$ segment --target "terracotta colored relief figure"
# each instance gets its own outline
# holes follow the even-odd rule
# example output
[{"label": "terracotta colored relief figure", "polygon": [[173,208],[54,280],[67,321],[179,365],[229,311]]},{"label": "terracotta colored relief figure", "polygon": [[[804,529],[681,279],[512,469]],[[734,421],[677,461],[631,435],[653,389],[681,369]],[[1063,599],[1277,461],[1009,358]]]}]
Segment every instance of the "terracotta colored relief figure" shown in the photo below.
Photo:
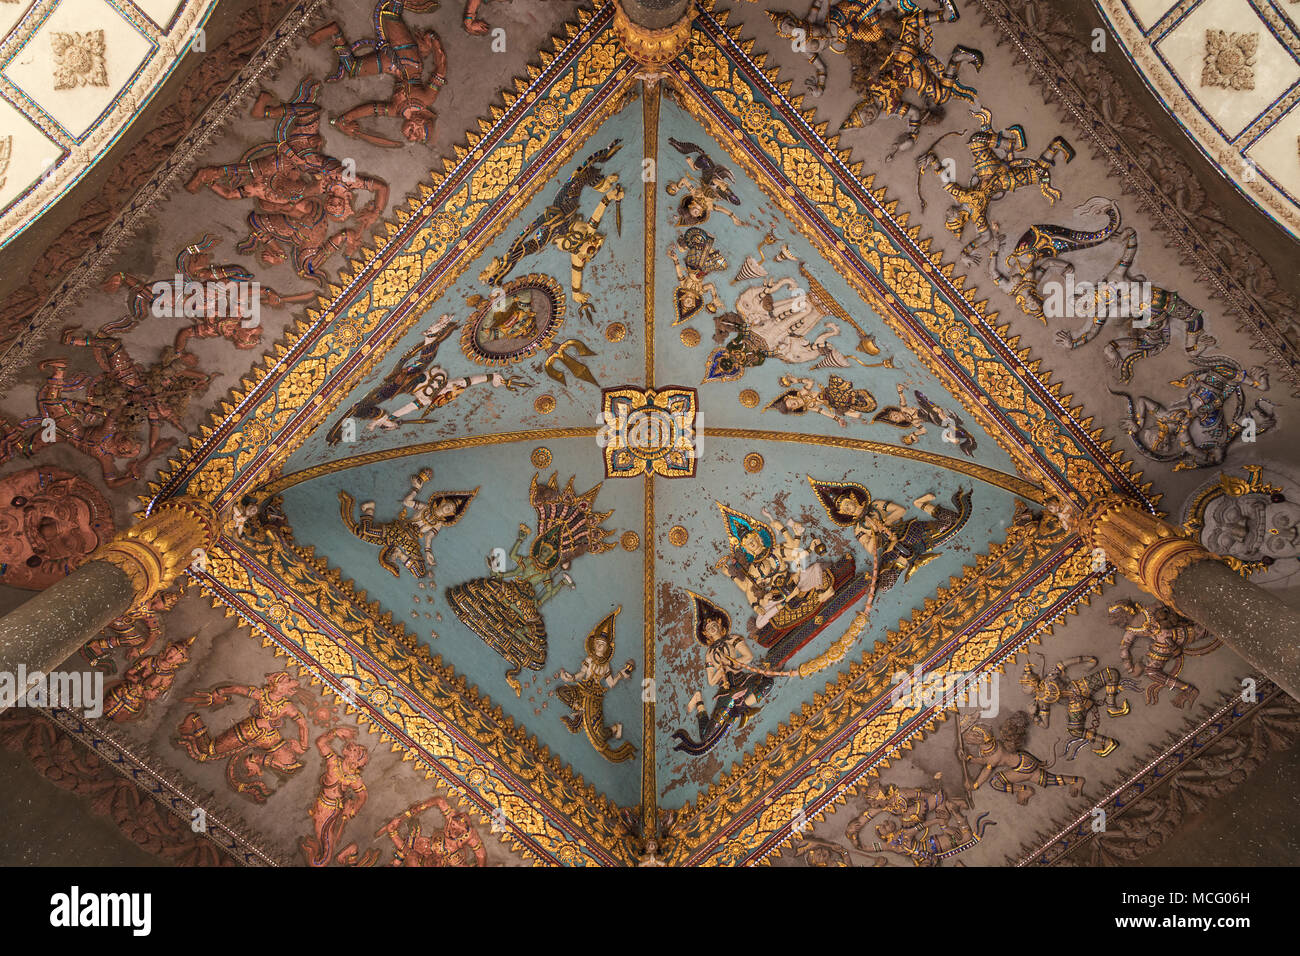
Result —
[{"label": "terracotta colored relief figure", "polygon": [[65,576],[86,556],[111,537],[114,531],[113,511],[104,497],[91,483],[73,473],[57,467],[33,467],[0,477],[0,583],[13,587],[41,590]]},{"label": "terracotta colored relief figure", "polygon": [[615,546],[604,539],[612,532],[600,525],[613,513],[594,510],[600,484],[580,495],[574,492],[572,476],[561,490],[556,473],[543,485],[534,474],[530,488],[530,501],[538,517],[533,543],[525,552],[524,543],[533,532],[523,523],[508,558],[514,563],[510,569],[488,557],[489,577],[473,579],[447,589],[446,599],[461,622],[512,665],[504,677],[518,696],[522,691],[518,676],[522,669],[542,670],[547,657],[547,632],[540,608],[566,588],[577,588],[569,572],[573,560],[586,554],[602,554]]},{"label": "terracotta colored relief figure", "polygon": [[[440,39],[435,31],[410,28],[403,14],[427,12],[437,7],[437,0],[420,0],[408,4],[401,0],[380,0],[373,13],[375,36],[349,43],[336,21],[329,23],[310,36],[312,44],[330,42],[338,60],[337,69],[327,80],[336,81],[347,77],[387,75],[393,78],[393,89],[390,98],[354,106],[331,122],[343,134],[383,147],[398,148],[402,143],[365,129],[359,121],[372,117],[392,117],[400,119],[402,136],[409,142],[427,143],[433,139],[436,119],[433,105],[446,81],[447,59]],[[425,58],[431,61],[429,76],[425,77]]]},{"label": "terracotta colored relief figure", "polygon": [[[301,847],[309,866],[322,867],[332,862],[358,866],[372,866],[379,858],[379,849],[371,848],[361,855],[355,842],[336,850],[348,822],[360,812],[367,799],[367,790],[362,778],[363,771],[369,761],[369,750],[356,741],[357,731],[350,727],[339,727],[327,731],[316,739],[316,748],[324,760],[317,796],[308,813],[313,822],[313,834],[301,839]],[[335,740],[344,740],[341,750],[335,750]]]},{"label": "terracotta colored relief figure", "polygon": [[[276,104],[272,95],[264,92],[253,105],[254,117],[276,119],[276,140],[251,148],[236,163],[199,169],[186,186],[192,193],[207,188],[226,199],[253,199],[256,209],[248,215],[249,236],[236,247],[241,254],[257,251],[262,262],[273,266],[291,258],[296,274],[321,286],[325,285],[324,263],[338,250],[355,255],[370,226],[378,219],[387,203],[389,189],[383,180],[358,174],[341,161],[324,153],[320,126],[324,110],[318,105],[321,83],[311,79],[302,80],[290,102]],[[374,197],[364,208],[355,208],[355,192],[368,191]],[[335,230],[335,225],[352,219],[358,226]]]},{"label": "terracotta colored relief figure", "polygon": [[111,622],[101,633],[83,646],[81,654],[91,667],[111,674],[116,672],[115,651],[120,648],[127,648],[126,661],[133,662],[143,656],[164,633],[163,613],[172,609],[181,597],[179,589],[158,593],[141,609],[133,610]]},{"label": "terracotta colored relief figure", "polygon": [[[332,707],[318,704],[291,674],[283,671],[267,675],[265,685],[226,684],[185,698],[186,702],[219,709],[230,703],[233,695],[248,698],[251,702],[248,714],[213,738],[198,712],[190,712],[181,723],[174,742],[198,762],[226,759],[226,779],[231,788],[257,803],[264,803],[273,792],[264,782],[263,775],[268,769],[282,777],[292,776],[304,767],[300,757],[307,752],[309,729],[301,704],[318,724],[332,719]],[[297,737],[284,737],[281,728],[286,721],[291,721],[297,729]]]},{"label": "terracotta colored relief figure", "polygon": [[109,687],[105,694],[104,717],[119,722],[135,720],[142,716],[148,706],[167,695],[181,667],[189,661],[190,649],[197,635],[193,635],[186,639],[169,643],[157,654],[140,657],[126,672],[122,679]]},{"label": "terracotta colored relief figure", "polygon": [[[389,822],[376,833],[376,837],[388,837],[396,848],[391,866],[410,867],[442,867],[487,866],[486,854],[482,839],[476,830],[468,813],[456,811],[444,797],[434,796],[412,806]],[[443,819],[443,826],[425,831],[421,829],[420,816],[431,809],[436,809]],[[404,823],[407,832],[401,833]]]}]

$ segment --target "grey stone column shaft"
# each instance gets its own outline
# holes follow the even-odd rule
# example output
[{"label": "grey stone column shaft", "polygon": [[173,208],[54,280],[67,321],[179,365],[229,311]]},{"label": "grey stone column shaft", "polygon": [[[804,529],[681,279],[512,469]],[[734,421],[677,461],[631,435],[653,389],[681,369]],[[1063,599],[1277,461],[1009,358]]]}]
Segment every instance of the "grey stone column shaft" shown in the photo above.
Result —
[{"label": "grey stone column shaft", "polygon": [[124,614],[137,599],[131,580],[123,570],[110,563],[95,560],[88,562],[0,619],[0,672],[18,676],[20,663],[28,674],[55,670],[114,619]]},{"label": "grey stone column shaft", "polygon": [[689,0],[622,0],[622,6],[629,20],[640,27],[652,30],[664,29],[678,22],[685,15]]},{"label": "grey stone column shaft", "polygon": [[1171,588],[1177,610],[1209,631],[1294,698],[1300,700],[1300,614],[1271,593],[1243,578],[1221,561],[1205,560],[1192,563],[1179,573]]}]

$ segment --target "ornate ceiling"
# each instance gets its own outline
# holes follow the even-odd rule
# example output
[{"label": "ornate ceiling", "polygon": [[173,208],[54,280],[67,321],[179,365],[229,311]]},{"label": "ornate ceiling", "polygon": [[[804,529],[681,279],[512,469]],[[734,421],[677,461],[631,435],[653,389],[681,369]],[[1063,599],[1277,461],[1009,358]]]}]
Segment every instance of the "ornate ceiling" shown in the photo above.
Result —
[{"label": "ornate ceiling", "polygon": [[[749,5],[703,5],[683,53],[661,68],[639,67],[616,35],[613,4],[482,12],[507,27],[505,49],[413,4],[379,27],[441,31],[415,48],[448,83],[413,129],[382,113],[398,96],[392,78],[347,67],[370,18],[288,10],[309,25],[276,76],[244,84],[243,119],[222,140],[177,152],[134,241],[105,236],[64,284],[103,285],[45,306],[6,355],[44,359],[8,365],[4,483],[82,503],[56,547],[7,531],[26,551],[5,558],[6,594],[34,586],[26,554],[54,579],[137,506],[184,494],[206,499],[229,520],[183,595],[114,628],[82,653],[124,702],[104,720],[9,713],[1,739],[46,766],[65,734],[127,779],[157,775],[164,822],[201,805],[213,825],[197,843],[161,822],[139,843],[178,862],[259,864],[836,865],[1111,861],[1133,859],[1147,832],[1126,822],[1104,838],[1081,829],[1098,805],[1120,818],[1150,772],[1232,774],[1295,732],[1294,702],[1268,683],[1242,702],[1246,664],[1194,629],[1160,662],[1155,605],[1084,545],[1067,516],[1096,496],[1117,491],[1165,510],[1270,588],[1292,588],[1300,542],[1259,538],[1288,517],[1300,480],[1284,436],[1291,347],[1267,294],[1248,312],[1227,307],[1242,268],[1211,268],[1223,248],[1165,246],[1159,196],[1132,201],[1089,126],[1069,125],[1026,87],[997,11],[982,3],[884,14],[886,36],[934,53],[944,113],[872,117],[868,28],[839,51],[794,49],[792,31],[830,28]],[[159,313],[156,277],[262,282],[257,317]],[[1077,308],[1107,276],[1151,303],[1154,326],[1106,324]],[[1055,662],[1087,687],[1086,720],[1048,699]],[[1216,431],[1186,422],[1188,393],[1253,426]],[[264,160],[288,150],[310,158],[299,180]],[[112,402],[141,412],[104,425],[87,412]],[[1190,733],[1220,764],[1198,764],[1180,748]],[[365,791],[354,821],[328,809]],[[942,694],[959,684],[973,693],[958,710]],[[902,675],[925,676],[925,686],[900,697]],[[137,658],[169,678],[146,685]],[[506,92],[472,81],[471,61]]]},{"label": "ornate ceiling", "polygon": [[9,0],[0,6],[0,158],[0,248],[9,243],[78,182],[115,143],[187,54],[206,52],[202,28],[215,3],[211,0],[144,0],[120,3],[103,0]]}]

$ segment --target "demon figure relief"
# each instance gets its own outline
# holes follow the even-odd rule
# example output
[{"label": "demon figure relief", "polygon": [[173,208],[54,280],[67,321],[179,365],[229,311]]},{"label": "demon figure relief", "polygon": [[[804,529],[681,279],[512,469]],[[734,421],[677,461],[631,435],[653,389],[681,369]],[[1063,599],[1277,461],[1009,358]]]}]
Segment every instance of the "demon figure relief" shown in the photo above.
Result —
[{"label": "demon figure relief", "polygon": [[67,574],[88,555],[111,538],[115,529],[111,506],[102,494],[86,480],[64,469],[53,467],[32,467],[0,477],[0,582],[11,587],[38,590],[44,589]]},{"label": "demon figure relief", "polygon": [[1012,794],[1019,805],[1025,805],[1035,794],[1035,788],[1068,787],[1071,796],[1079,797],[1086,782],[1083,777],[1051,773],[1056,757],[1047,763],[1023,749],[1031,723],[1029,714],[1018,710],[1005,719],[996,733],[984,725],[975,722],[974,714],[960,719],[960,758],[965,762],[976,765],[979,769],[971,785],[972,792],[987,784],[998,792]]},{"label": "demon figure relief", "polygon": [[[987,819],[988,813],[981,813],[972,825],[967,816],[972,808],[969,796],[950,796],[942,786],[942,774],[935,774],[933,787],[902,788],[873,781],[866,788],[867,807],[846,826],[845,836],[858,850],[891,853],[901,856],[917,866],[936,866],[979,844],[989,826],[996,825]],[[863,844],[863,834],[870,825],[876,837],[869,847]],[[881,817],[886,818],[872,825],[872,821]]]},{"label": "demon figure relief", "polygon": [[[569,572],[573,560],[589,553],[598,555],[616,547],[605,538],[613,532],[600,526],[613,513],[594,510],[599,484],[581,495],[574,492],[572,476],[561,490],[555,473],[547,483],[540,483],[535,473],[530,484],[530,502],[538,517],[535,532],[522,523],[509,556],[512,568],[495,567],[491,557],[487,558],[490,576],[464,582],[446,590],[446,599],[461,622],[511,665],[504,678],[518,696],[522,690],[518,676],[523,669],[542,670],[547,657],[547,632],[541,608],[563,590],[577,587]],[[525,552],[524,545],[531,534],[534,540]]]},{"label": "demon figure relief", "polygon": [[[1206,655],[1221,646],[1221,641],[1187,618],[1165,605],[1150,607],[1138,602],[1126,600],[1113,603],[1108,609],[1111,624],[1125,629],[1119,646],[1121,663],[1130,675],[1146,683],[1145,695],[1148,704],[1157,705],[1161,691],[1167,688],[1173,690],[1172,703],[1177,708],[1189,707],[1199,695],[1198,688],[1179,677],[1186,657]],[[1143,638],[1150,642],[1139,662],[1134,661],[1134,646]]]},{"label": "demon figure relief", "polygon": [[610,662],[615,652],[615,617],[621,610],[621,606],[598,624],[585,640],[586,655],[576,674],[561,668],[556,674],[564,683],[555,691],[556,695],[569,709],[570,713],[561,717],[567,729],[575,734],[583,730],[594,748],[606,759],[616,763],[631,759],[637,749],[627,741],[622,741],[623,724],[606,725],[604,719],[604,699],[606,692],[631,676],[636,663],[629,659],[617,672],[613,672]]},{"label": "demon figure relief", "polygon": [[[332,717],[331,709],[318,703],[287,670],[269,674],[262,686],[229,683],[185,698],[185,702],[205,707],[221,708],[229,704],[234,696],[247,698],[251,703],[247,714],[213,738],[198,712],[190,712],[180,724],[174,741],[195,761],[226,760],[226,779],[232,789],[257,803],[264,803],[273,792],[263,778],[267,769],[284,779],[303,769],[302,757],[308,750],[309,731],[306,714],[322,725]],[[291,722],[298,733],[287,738],[282,730],[286,721]]]}]

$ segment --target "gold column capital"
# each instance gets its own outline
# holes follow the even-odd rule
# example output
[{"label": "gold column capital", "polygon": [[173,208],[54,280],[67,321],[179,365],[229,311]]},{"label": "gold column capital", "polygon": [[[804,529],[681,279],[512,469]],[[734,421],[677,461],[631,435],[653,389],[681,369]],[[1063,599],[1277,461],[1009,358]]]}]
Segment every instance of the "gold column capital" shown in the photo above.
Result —
[{"label": "gold column capital", "polygon": [[133,609],[141,608],[156,594],[169,588],[184,570],[212,548],[221,530],[216,513],[207,503],[191,497],[178,497],[159,502],[150,514],[139,519],[134,525],[120,532],[90,555],[88,560],[110,563],[121,569],[131,581],[135,594]]},{"label": "gold column capital", "polygon": [[1121,573],[1167,605],[1174,606],[1172,589],[1174,581],[1185,568],[1198,561],[1222,559],[1205,548],[1185,531],[1150,513],[1137,500],[1113,493],[1090,502],[1084,510],[1079,523],[1079,534],[1095,548],[1101,549],[1109,562],[1115,565]]},{"label": "gold column capital", "polygon": [[621,46],[636,62],[645,67],[658,68],[667,64],[686,48],[690,38],[695,12],[693,0],[688,4],[681,19],[667,27],[660,29],[650,29],[638,25],[629,18],[620,0],[614,0],[614,17],[612,26]]}]

